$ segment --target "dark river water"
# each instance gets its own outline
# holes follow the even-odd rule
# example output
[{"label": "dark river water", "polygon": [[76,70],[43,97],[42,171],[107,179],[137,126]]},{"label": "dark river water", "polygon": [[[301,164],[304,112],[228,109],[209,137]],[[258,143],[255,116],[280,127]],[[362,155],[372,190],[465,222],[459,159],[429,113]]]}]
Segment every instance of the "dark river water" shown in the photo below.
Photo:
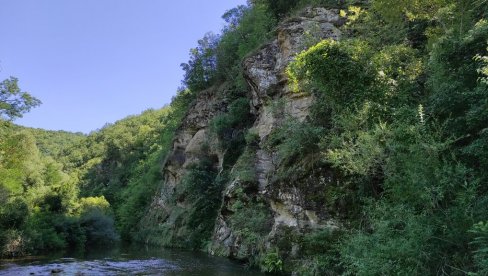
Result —
[{"label": "dark river water", "polygon": [[12,260],[0,260],[0,275],[99,275],[187,275],[218,276],[263,275],[257,271],[248,269],[244,266],[224,258],[213,257],[203,253],[181,251],[177,250],[148,248],[143,246],[133,247],[120,247],[112,249],[99,249],[81,254],[62,254],[47,256],[31,257]]}]

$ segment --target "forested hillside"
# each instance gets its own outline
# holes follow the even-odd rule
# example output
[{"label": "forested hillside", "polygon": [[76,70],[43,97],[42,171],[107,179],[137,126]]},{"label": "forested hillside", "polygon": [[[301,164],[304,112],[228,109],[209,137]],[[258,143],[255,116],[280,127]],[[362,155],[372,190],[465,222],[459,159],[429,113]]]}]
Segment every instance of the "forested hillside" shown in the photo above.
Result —
[{"label": "forested hillside", "polygon": [[[488,275],[488,46],[488,0],[379,0],[365,1],[305,0],[255,0],[226,12],[223,17],[226,23],[220,34],[206,34],[190,52],[190,60],[184,64],[184,86],[168,106],[123,119],[87,135],[29,129],[16,126],[8,122],[41,102],[27,94],[21,94],[14,79],[4,81],[0,87],[0,155],[0,242],[2,255],[22,254],[56,248],[80,248],[120,240],[205,251],[245,262],[266,272],[305,275]],[[14,106],[10,97],[18,99]]]}]

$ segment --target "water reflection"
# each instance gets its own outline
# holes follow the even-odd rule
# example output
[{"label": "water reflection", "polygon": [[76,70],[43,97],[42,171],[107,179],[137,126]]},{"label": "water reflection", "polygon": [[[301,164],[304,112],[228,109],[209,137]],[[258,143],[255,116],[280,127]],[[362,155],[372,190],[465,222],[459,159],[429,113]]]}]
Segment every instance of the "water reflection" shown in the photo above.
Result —
[{"label": "water reflection", "polygon": [[35,257],[13,260],[0,260],[0,275],[180,275],[184,276],[195,275],[209,276],[262,275],[256,271],[249,271],[242,265],[230,261],[224,258],[213,257],[199,252],[189,252],[177,250],[159,249],[141,246],[124,247],[107,249],[97,248],[84,253],[58,253],[54,255]]}]

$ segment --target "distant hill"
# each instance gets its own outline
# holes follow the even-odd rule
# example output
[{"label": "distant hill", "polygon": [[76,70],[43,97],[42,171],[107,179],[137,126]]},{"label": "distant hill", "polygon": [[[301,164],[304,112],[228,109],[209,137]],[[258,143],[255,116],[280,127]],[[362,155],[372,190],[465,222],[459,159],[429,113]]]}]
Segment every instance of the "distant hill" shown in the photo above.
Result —
[{"label": "distant hill", "polygon": [[66,131],[58,131],[46,130],[37,128],[33,128],[16,125],[13,125],[14,129],[19,130],[23,130],[28,132],[32,134],[35,138],[37,147],[42,154],[48,156],[54,157],[59,156],[60,152],[64,149],[72,147],[74,145],[78,144],[87,138],[87,136],[80,132],[75,133]]}]

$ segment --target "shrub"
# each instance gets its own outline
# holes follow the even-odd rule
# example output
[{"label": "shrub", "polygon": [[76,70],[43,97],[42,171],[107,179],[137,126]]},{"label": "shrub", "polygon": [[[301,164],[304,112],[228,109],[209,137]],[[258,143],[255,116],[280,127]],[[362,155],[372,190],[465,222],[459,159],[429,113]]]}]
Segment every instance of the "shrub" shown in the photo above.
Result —
[{"label": "shrub", "polygon": [[254,150],[249,148],[246,148],[241,156],[240,156],[235,165],[232,169],[232,176],[240,181],[244,183],[248,183],[253,184],[258,180],[256,179],[255,160],[256,156]]},{"label": "shrub", "polygon": [[41,208],[46,212],[59,213],[66,211],[63,205],[63,200],[62,196],[56,193],[50,193],[45,196],[40,204]]},{"label": "shrub", "polygon": [[233,166],[237,159],[241,154],[245,145],[245,129],[249,127],[253,120],[252,116],[250,113],[249,100],[246,98],[238,98],[229,105],[228,112],[214,117],[210,124],[210,129],[211,133],[215,134],[218,139],[218,146],[221,151],[225,153],[224,158],[224,167],[229,167]]},{"label": "shrub", "polygon": [[56,231],[62,237],[66,244],[66,248],[73,249],[82,250],[86,248],[85,246],[87,241],[86,235],[86,230],[82,226],[79,217],[64,216],[60,216],[56,219],[53,219],[53,223]]},{"label": "shrub", "polygon": [[314,159],[318,159],[320,155],[318,145],[325,131],[323,127],[313,125],[313,124],[306,122],[301,123],[289,117],[282,126],[273,132],[268,139],[266,147],[269,149],[275,148],[277,150],[280,160],[281,165],[289,166],[296,163],[297,159],[303,161],[308,155],[316,155],[311,158],[312,164]]},{"label": "shrub", "polygon": [[116,210],[117,225],[123,240],[130,240],[139,231],[143,231],[140,227],[140,222],[145,214],[147,213],[148,207],[156,190],[160,185],[162,175],[160,171],[161,165],[162,151],[157,151],[148,158],[139,164],[135,171],[133,176],[129,181],[127,188],[122,193],[121,197],[125,199]]},{"label": "shrub", "polygon": [[265,254],[262,258],[261,265],[261,270],[265,272],[272,273],[282,272],[283,270],[283,262],[280,257],[277,251],[273,252],[269,252]]},{"label": "shrub", "polygon": [[5,230],[0,233],[0,256],[15,257],[19,257],[25,255],[27,252],[27,243],[26,238],[22,232],[18,230],[14,229]]},{"label": "shrub", "polygon": [[67,244],[66,240],[65,240],[61,234],[56,231],[55,224],[59,224],[60,216],[62,215],[48,213],[38,210],[34,210],[34,213],[31,215],[26,223],[26,235],[29,241],[29,247],[30,251],[39,252],[39,251],[54,250],[59,249],[66,248]]},{"label": "shrub", "polygon": [[79,208],[78,213],[81,214],[97,211],[101,213],[108,214],[109,212],[110,205],[103,195],[102,196],[96,197],[92,197],[80,198],[79,201]]},{"label": "shrub", "polygon": [[475,247],[474,256],[475,263],[477,267],[476,274],[474,275],[484,275],[488,274],[488,223],[481,221],[480,223],[474,224],[470,231],[475,237],[472,243]]},{"label": "shrub", "polygon": [[235,233],[241,236],[245,245],[255,247],[257,247],[264,236],[269,233],[271,227],[272,225],[270,209],[262,202],[257,199],[248,199],[243,193],[239,199],[230,207],[233,212],[230,218],[231,226]]},{"label": "shrub", "polygon": [[221,194],[225,183],[227,179],[225,174],[218,175],[211,160],[203,158],[199,163],[192,166],[182,180],[181,184],[182,188],[179,192],[181,197],[185,198],[187,203],[190,204],[190,209],[188,214],[185,218],[183,222],[189,233],[185,238],[186,247],[194,249],[203,248],[204,244],[211,236],[218,210],[221,204],[222,196]]},{"label": "shrub", "polygon": [[299,91],[301,87],[324,94],[331,107],[338,107],[347,102],[353,105],[361,102],[365,100],[374,101],[379,101],[382,97],[382,88],[376,84],[377,74],[375,69],[369,62],[370,54],[368,45],[363,42],[353,40],[346,42],[338,42],[329,39],[321,42],[297,55],[294,61],[288,66],[287,71],[288,76],[295,90]]},{"label": "shrub", "polygon": [[97,245],[112,244],[117,241],[119,238],[115,229],[113,218],[103,214],[100,210],[94,209],[88,212],[83,214],[80,218],[80,226],[84,229],[86,237],[86,243],[89,245]]},{"label": "shrub", "polygon": [[217,75],[220,81],[228,81],[236,91],[232,91],[242,95],[246,93],[248,89],[247,84],[243,76],[242,60],[249,54],[267,41],[271,36],[271,32],[277,21],[268,12],[264,4],[254,4],[251,6],[239,6],[226,12],[223,17],[228,25],[223,29],[221,39],[217,49]]},{"label": "shrub", "polygon": [[371,233],[365,232],[353,232],[340,247],[341,258],[347,270],[356,275],[371,275],[384,274],[407,275],[422,275],[429,274],[427,268],[427,252],[429,252],[428,243],[432,230],[425,221],[429,219],[423,215],[417,215],[412,210],[405,206],[392,206],[385,204],[379,204],[368,211],[371,221]]},{"label": "shrub", "polygon": [[9,201],[0,211],[0,229],[17,229],[21,228],[24,224],[29,214],[29,210],[27,204],[24,199],[18,198]]}]

